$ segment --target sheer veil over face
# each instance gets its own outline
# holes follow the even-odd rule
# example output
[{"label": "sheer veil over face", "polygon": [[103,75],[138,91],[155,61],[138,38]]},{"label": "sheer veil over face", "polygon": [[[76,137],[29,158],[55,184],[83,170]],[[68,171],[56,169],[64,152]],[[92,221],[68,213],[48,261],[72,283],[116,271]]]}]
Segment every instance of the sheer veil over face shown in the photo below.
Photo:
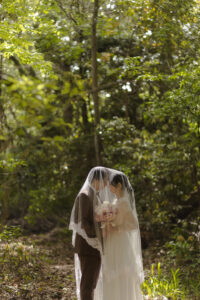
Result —
[{"label": "sheer veil over face", "polygon": [[[108,274],[112,277],[112,272],[108,259],[110,260],[107,250],[108,240],[113,234],[118,235],[118,233],[126,235],[126,245],[121,244],[118,246],[131,249],[131,267],[135,275],[138,279],[138,282],[143,283],[144,277],[142,259],[141,243],[140,232],[136,209],[133,189],[126,175],[122,172],[113,169],[102,167],[94,167],[89,173],[82,187],[79,192],[74,204],[71,215],[69,229],[73,230],[73,238],[72,243],[74,246],[76,234],[80,235],[90,246],[100,251],[102,259],[102,272],[108,268]],[[102,275],[101,271],[99,282],[95,291],[95,300],[102,300],[103,298],[100,286]],[[102,222],[101,218],[106,216],[107,219],[108,214],[104,212],[109,209],[109,217],[114,220],[108,224],[107,220]],[[80,271],[80,265],[75,264],[77,284],[79,276],[79,284],[81,274],[77,275]],[[116,264],[113,274],[120,272],[123,266]],[[116,215],[114,219],[113,213],[110,209],[116,208]],[[89,201],[89,207],[86,212],[87,201]],[[130,265],[129,260],[122,265]],[[116,257],[116,261],[120,261],[120,257]],[[85,217],[88,213],[89,218]],[[114,258],[113,253],[112,258]]]}]

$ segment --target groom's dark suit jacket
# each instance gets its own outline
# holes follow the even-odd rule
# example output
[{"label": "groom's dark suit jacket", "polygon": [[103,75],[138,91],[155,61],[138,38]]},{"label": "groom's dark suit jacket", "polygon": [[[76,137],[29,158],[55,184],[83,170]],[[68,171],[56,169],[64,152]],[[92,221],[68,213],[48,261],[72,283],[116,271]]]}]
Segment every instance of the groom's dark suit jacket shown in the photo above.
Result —
[{"label": "groom's dark suit jacket", "polygon": [[[81,214],[82,228],[84,229],[88,237],[92,238],[96,238],[96,234],[94,222],[94,214],[93,207],[94,195],[94,191],[90,188],[87,196],[85,193],[80,193],[77,197],[75,201],[75,222],[78,223],[78,216],[80,219],[80,212]],[[92,247],[88,244],[84,238],[78,234],[76,234],[75,241],[75,253],[77,253],[80,255],[92,255],[99,256],[100,252],[96,249]]]}]

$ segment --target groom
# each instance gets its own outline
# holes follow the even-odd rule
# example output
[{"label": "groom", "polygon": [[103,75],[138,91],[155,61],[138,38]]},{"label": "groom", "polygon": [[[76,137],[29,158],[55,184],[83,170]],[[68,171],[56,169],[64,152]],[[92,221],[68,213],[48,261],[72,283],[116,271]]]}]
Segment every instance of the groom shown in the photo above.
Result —
[{"label": "groom", "polygon": [[[96,249],[90,246],[84,238],[76,232],[74,251],[78,254],[80,262],[81,272],[82,274],[80,286],[80,292],[81,300],[94,300],[94,291],[96,287],[99,275],[101,264],[101,259],[100,252]],[[96,192],[105,187],[107,180],[107,174],[106,170],[100,167],[96,167],[90,179],[90,187],[88,193],[80,193],[77,197],[75,201],[75,220],[78,224],[78,215],[81,210],[81,219],[82,229],[85,231],[88,238],[97,238],[95,226],[94,221],[94,209],[93,205],[97,202],[96,196]],[[103,185],[101,184],[103,180]]]}]

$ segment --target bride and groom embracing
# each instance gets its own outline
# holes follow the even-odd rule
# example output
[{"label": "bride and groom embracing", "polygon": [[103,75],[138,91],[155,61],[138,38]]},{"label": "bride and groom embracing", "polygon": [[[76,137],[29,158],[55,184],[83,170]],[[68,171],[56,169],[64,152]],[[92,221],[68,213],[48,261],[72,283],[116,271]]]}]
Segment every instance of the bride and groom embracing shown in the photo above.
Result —
[{"label": "bride and groom embracing", "polygon": [[86,180],[77,196],[72,210],[69,228],[73,231],[72,243],[75,250],[75,267],[77,296],[78,300],[143,300],[140,285],[144,279],[141,248],[141,243],[139,226],[135,204],[134,193],[131,185],[126,175],[119,171],[103,167],[95,167],[89,173]]}]

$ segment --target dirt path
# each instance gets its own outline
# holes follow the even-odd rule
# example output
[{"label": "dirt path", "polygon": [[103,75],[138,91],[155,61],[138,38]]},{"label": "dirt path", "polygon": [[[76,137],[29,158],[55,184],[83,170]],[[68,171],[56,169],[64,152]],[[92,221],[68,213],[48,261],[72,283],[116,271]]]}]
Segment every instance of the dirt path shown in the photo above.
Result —
[{"label": "dirt path", "polygon": [[[62,230],[57,228],[48,234],[38,235],[24,236],[16,240],[6,242],[4,241],[0,243],[0,300],[76,300],[75,285],[74,270],[73,249],[71,243],[71,234]],[[150,255],[146,255],[144,256],[148,258],[145,263],[146,265],[150,264]]]},{"label": "dirt path", "polygon": [[0,245],[0,300],[48,300],[52,299],[59,300],[76,300],[75,288],[73,253],[71,242],[71,238],[58,231],[52,234],[42,235],[34,235],[27,237],[23,237],[17,240],[8,243],[3,241]]}]

